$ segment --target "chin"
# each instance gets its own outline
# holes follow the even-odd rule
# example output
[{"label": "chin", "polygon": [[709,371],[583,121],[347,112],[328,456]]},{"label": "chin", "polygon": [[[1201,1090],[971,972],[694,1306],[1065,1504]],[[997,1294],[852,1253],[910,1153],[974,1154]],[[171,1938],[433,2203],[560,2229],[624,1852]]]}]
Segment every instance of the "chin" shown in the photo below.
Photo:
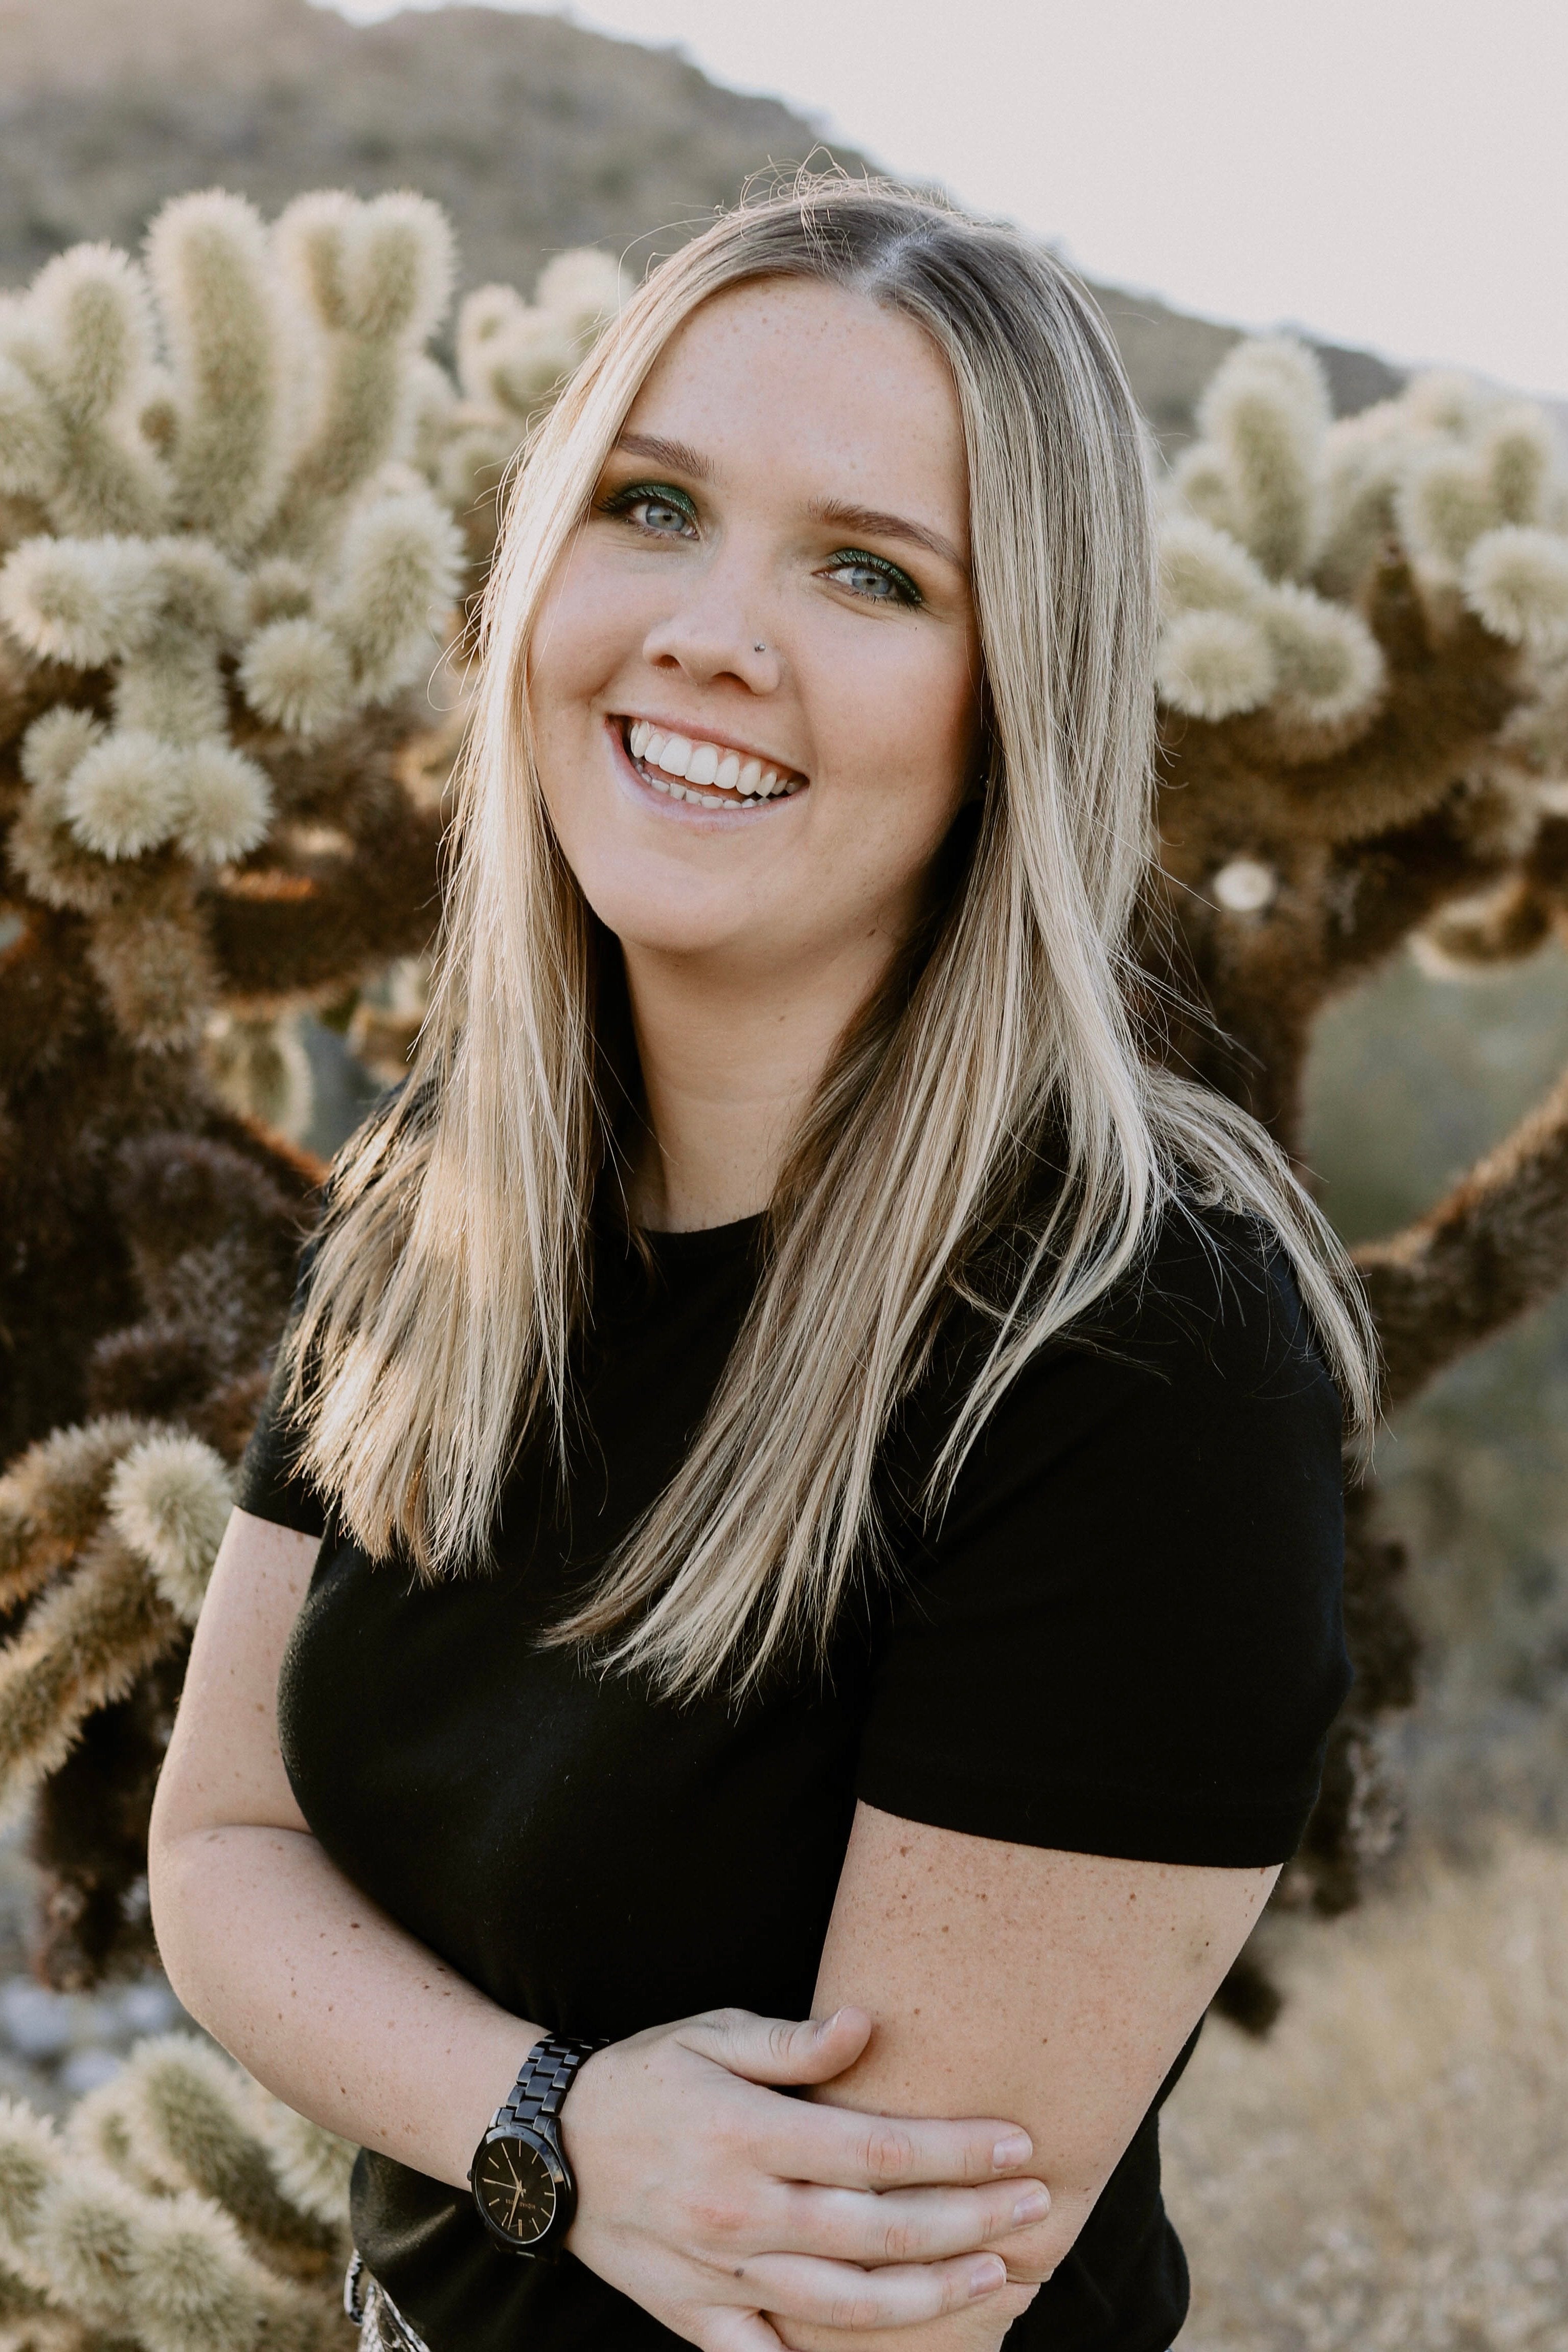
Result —
[{"label": "chin", "polygon": [[731,890],[713,879],[671,871],[668,862],[629,859],[611,874],[579,877],[594,915],[626,947],[668,956],[695,956],[724,951],[743,942],[753,950],[765,943],[753,895]]}]

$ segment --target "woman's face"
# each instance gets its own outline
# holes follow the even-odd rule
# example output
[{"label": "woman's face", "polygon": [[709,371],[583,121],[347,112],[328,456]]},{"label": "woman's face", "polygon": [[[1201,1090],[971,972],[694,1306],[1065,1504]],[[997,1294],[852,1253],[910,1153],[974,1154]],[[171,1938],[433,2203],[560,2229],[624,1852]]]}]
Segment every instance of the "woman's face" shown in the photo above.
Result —
[{"label": "woman's face", "polygon": [[528,679],[543,788],[559,842],[591,906],[631,951],[710,959],[768,975],[847,955],[857,967],[891,954],[919,913],[925,876],[977,771],[979,661],[969,583],[967,468],[956,398],[945,359],[914,322],[858,296],[811,280],[753,281],[709,299],[672,339],[632,408],[550,590],[534,637]]}]

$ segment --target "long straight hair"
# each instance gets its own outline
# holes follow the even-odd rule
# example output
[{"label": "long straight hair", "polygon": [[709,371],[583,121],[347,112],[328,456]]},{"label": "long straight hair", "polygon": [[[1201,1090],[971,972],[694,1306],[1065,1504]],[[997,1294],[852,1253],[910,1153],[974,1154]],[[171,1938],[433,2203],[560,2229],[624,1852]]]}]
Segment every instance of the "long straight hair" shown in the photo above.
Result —
[{"label": "long straight hair", "polygon": [[813,279],[860,293],[915,320],[947,359],[969,464],[973,578],[989,724],[984,793],[944,906],[840,1043],[770,1204],[760,1284],[702,1425],[673,1479],[553,1638],[590,1643],[671,1694],[748,1686],[775,1657],[821,1648],[852,1576],[877,1553],[876,1463],[894,1414],[925,1367],[940,1320],[961,1296],[984,1310],[990,1334],[930,1472],[926,1503],[938,1509],[980,1428],[1021,1366],[1126,1276],[1173,1206],[1223,1205],[1264,1218],[1288,1255],[1354,1427],[1375,1411],[1372,1336],[1354,1276],[1328,1227],[1263,1129],[1222,1097],[1163,1066],[1134,1019],[1144,982],[1129,942],[1153,855],[1154,518],[1144,431],[1113,341],[1089,300],[1051,256],[1017,236],[888,184],[829,179],[742,206],[656,268],[570,383],[519,466],[483,613],[476,703],[459,781],[451,875],[431,1006],[403,1090],[341,1157],[303,1315],[289,1341],[304,1465],[372,1554],[399,1547],[429,1577],[484,1560],[501,1488],[523,1436],[544,1424],[564,1460],[571,1428],[573,1345],[590,1312],[590,1222],[615,1137],[601,1077],[596,929],[544,813],[527,697],[528,647],[541,602],[640,386],[682,322],[720,289],[768,276]]}]

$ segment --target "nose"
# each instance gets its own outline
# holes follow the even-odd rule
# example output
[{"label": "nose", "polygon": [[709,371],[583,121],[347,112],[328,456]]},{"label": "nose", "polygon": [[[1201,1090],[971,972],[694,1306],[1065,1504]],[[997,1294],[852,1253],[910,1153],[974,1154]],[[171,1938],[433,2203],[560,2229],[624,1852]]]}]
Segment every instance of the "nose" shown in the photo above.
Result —
[{"label": "nose", "polygon": [[650,628],[643,645],[643,656],[654,668],[678,670],[703,687],[729,677],[755,695],[776,692],[784,671],[772,615],[765,613],[758,583],[747,578],[742,565],[719,562],[683,583],[679,601]]}]

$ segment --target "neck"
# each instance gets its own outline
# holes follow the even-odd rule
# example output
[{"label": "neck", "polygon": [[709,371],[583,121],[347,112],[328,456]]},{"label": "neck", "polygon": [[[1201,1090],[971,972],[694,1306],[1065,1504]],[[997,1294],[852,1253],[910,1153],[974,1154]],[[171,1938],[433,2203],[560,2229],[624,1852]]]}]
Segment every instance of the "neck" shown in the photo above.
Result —
[{"label": "neck", "polygon": [[647,1105],[650,1138],[632,1174],[630,1193],[634,1222],[653,1230],[696,1231],[735,1222],[768,1208],[788,1154],[838,1042],[886,970],[889,942],[877,935],[806,970],[737,975],[727,959],[673,955],[628,944],[623,950],[635,1037]]}]

